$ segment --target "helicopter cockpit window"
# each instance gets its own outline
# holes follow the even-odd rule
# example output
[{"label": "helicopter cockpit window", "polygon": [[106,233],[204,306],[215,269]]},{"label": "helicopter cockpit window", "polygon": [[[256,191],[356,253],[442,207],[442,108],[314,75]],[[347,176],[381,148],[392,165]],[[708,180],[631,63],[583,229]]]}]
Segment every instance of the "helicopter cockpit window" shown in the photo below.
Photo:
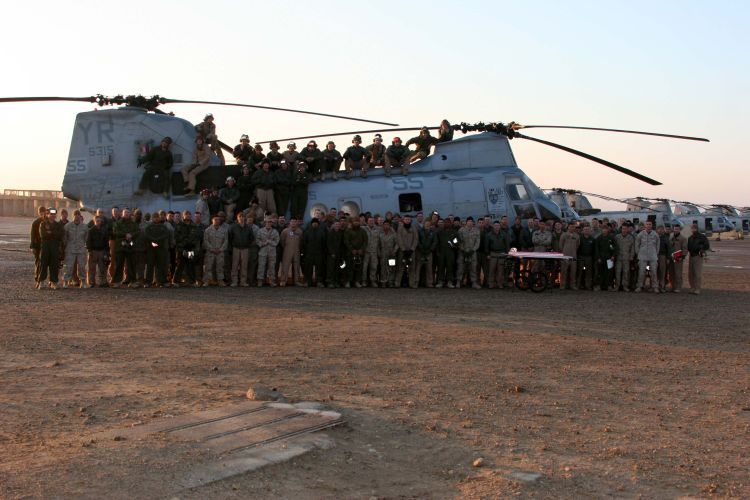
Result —
[{"label": "helicopter cockpit window", "polygon": [[511,184],[507,185],[507,190],[511,200],[516,201],[527,200],[529,199],[529,195],[524,185],[519,183],[517,184]]},{"label": "helicopter cockpit window", "polygon": [[422,202],[420,193],[407,193],[399,195],[399,212],[403,213],[406,212],[416,212],[422,210]]},{"label": "helicopter cockpit window", "polygon": [[540,214],[542,219],[545,220],[558,220],[559,217],[553,213],[548,209],[541,204],[539,204]]},{"label": "helicopter cockpit window", "polygon": [[[523,219],[531,219],[537,216],[533,203],[524,203],[522,204],[515,204],[514,207],[517,216],[521,217]],[[557,218],[553,216],[552,218]]]}]

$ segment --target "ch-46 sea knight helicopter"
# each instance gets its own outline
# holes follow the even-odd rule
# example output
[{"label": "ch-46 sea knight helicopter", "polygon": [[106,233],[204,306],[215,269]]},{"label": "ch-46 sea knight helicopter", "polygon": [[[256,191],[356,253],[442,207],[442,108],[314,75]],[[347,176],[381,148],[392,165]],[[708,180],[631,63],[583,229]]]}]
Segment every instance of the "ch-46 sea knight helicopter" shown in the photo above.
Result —
[{"label": "ch-46 sea knight helicopter", "polygon": [[[520,133],[520,129],[555,128],[619,132],[709,142],[702,138],[638,131],[589,127],[509,124],[494,122],[452,125],[454,131],[478,133],[435,145],[433,154],[413,164],[409,176],[384,176],[382,169],[371,170],[370,175],[337,182],[318,182],[310,184],[305,220],[334,208],[354,216],[365,211],[383,213],[388,211],[412,214],[427,209],[462,217],[488,214],[495,219],[504,215],[559,219],[563,217],[560,208],[519,168],[510,146],[510,139],[520,138],[543,144],[586,158],[652,185],[661,183],[631,170],[578,150]],[[173,210],[194,209],[196,199],[184,196],[183,182],[179,171],[191,158],[196,132],[193,123],[158,109],[160,105],[187,103],[220,106],[225,105],[276,110],[373,123],[398,127],[394,124],[338,115],[256,105],[137,96],[117,96],[112,98],[99,95],[90,97],[22,97],[0,98],[0,102],[74,101],[118,106],[118,108],[81,112],[76,117],[62,188],[63,194],[88,209],[116,206],[136,206],[148,211],[167,208]],[[173,138],[171,148],[174,158],[170,192],[166,200],[156,188],[140,196],[133,196],[143,173],[137,166],[143,152],[166,136]],[[198,176],[198,189],[223,184],[226,177],[240,174],[237,165],[220,165],[219,158],[213,158],[213,166]],[[347,135],[417,130],[423,127],[400,127],[324,134],[277,140],[282,141]],[[222,149],[232,150],[222,143]]]}]

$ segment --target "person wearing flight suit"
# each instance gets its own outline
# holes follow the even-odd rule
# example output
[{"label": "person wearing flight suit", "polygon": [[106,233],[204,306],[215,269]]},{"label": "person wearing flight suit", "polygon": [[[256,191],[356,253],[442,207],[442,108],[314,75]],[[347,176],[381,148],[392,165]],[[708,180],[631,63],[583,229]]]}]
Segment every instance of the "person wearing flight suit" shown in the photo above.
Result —
[{"label": "person wearing flight suit", "polygon": [[[677,293],[681,291],[683,284],[683,265],[685,258],[688,254],[687,239],[682,235],[681,230],[682,229],[679,225],[675,225],[670,236],[670,245],[672,252],[669,262],[669,278],[671,285],[672,292]],[[676,252],[681,252],[681,254],[675,255]]]},{"label": "person wearing flight suit", "polygon": [[[269,144],[270,150],[266,157],[270,164],[271,171],[275,172],[279,169],[284,158],[283,154],[279,152],[279,147],[277,142],[273,141]],[[293,167],[293,164],[290,165],[290,171]]]},{"label": "person wearing flight suit", "polygon": [[266,278],[268,279],[271,287],[276,287],[276,280],[275,271],[277,247],[279,243],[280,236],[278,231],[273,226],[273,221],[270,217],[265,219],[264,223],[264,227],[260,229],[257,235],[257,244],[259,248],[259,258],[257,276],[257,286],[262,287]]},{"label": "person wearing flight suit", "polygon": [[666,291],[667,265],[669,261],[672,251],[670,244],[670,235],[666,233],[666,228],[662,225],[658,225],[656,231],[659,236],[658,265],[658,269],[657,273],[658,279],[658,288],[661,293],[665,293]]},{"label": "person wearing flight suit", "polygon": [[152,214],[151,223],[144,230],[143,237],[146,243],[147,261],[147,267],[145,281],[145,287],[153,286],[157,288],[169,285],[167,274],[169,265],[169,247],[171,236],[171,231],[158,213]]},{"label": "person wearing flight suit", "polygon": [[87,287],[90,288],[97,285],[101,287],[107,287],[107,266],[105,257],[109,250],[109,238],[108,231],[105,225],[103,215],[96,215],[93,220],[94,224],[89,229],[87,233],[86,248],[88,252],[88,257],[87,261],[88,271]]},{"label": "person wearing flight suit", "polygon": [[[591,290],[593,285],[593,272],[594,262],[595,240],[592,234],[591,227],[587,225],[583,229],[580,239],[580,243],[577,256],[578,260],[577,272],[578,276],[577,281],[577,285],[581,286],[581,281],[584,289]],[[617,261],[619,263],[619,255]]]},{"label": "person wearing flight suit", "polygon": [[205,281],[204,286],[214,285],[225,286],[224,277],[224,256],[225,252],[228,248],[228,233],[226,225],[223,224],[221,218],[218,214],[212,217],[212,225],[207,228],[204,233],[203,243],[205,252],[204,257],[204,265],[205,269],[204,274]]},{"label": "person wearing flight suit", "polygon": [[[301,220],[305,218],[305,211],[308,201],[308,193],[309,185],[312,179],[311,175],[307,171],[307,165],[303,162],[299,162],[295,169],[292,183],[291,206],[291,216],[295,217]],[[288,167],[293,169],[293,164]]]},{"label": "person wearing flight suit", "polygon": [[[437,241],[437,256],[438,262],[437,271],[437,282],[436,287],[441,289],[444,285],[448,288],[454,288],[456,253],[458,246],[458,228],[453,227],[453,224],[441,219],[438,224]],[[443,227],[439,227],[442,223]]]},{"label": "person wearing flight suit", "polygon": [[64,234],[64,228],[56,219],[56,210],[47,208],[45,220],[40,223],[39,228],[40,254],[40,268],[36,288],[39,289],[44,281],[49,277],[49,287],[52,289],[57,289],[59,276],[60,253],[62,249]]},{"label": "person wearing flight suit", "polygon": [[506,256],[511,247],[509,232],[504,230],[500,221],[494,221],[491,230],[485,237],[485,253],[488,257],[489,261],[488,272],[488,288],[492,289],[497,288],[503,289],[507,283],[508,279],[505,269]]},{"label": "person wearing flight suit", "polygon": [[[322,162],[324,166],[320,173],[320,181],[325,181],[325,172],[331,172],[331,177],[333,181],[337,180],[337,174],[343,159],[342,155],[335,148],[335,144],[333,141],[329,141],[326,146],[326,147],[322,152]],[[347,178],[350,178],[350,173],[347,171]]]},{"label": "person wearing flight suit", "polygon": [[399,248],[398,247],[398,240],[395,231],[393,231],[390,221],[387,220],[382,223],[382,230],[378,235],[378,252],[380,256],[380,279],[381,287],[385,288],[388,287],[392,288],[400,286],[400,282],[396,285],[396,272]]},{"label": "person wearing flight suit", "polygon": [[617,243],[614,237],[610,232],[609,226],[605,225],[601,227],[601,233],[599,237],[595,239],[595,257],[599,271],[599,282],[594,289],[616,291],[612,284],[612,272],[614,268],[614,261],[618,254],[618,250]]},{"label": "person wearing flight suit", "polygon": [[[123,208],[120,218],[114,224],[113,231],[115,246],[115,270],[112,279],[112,287],[119,287],[121,284],[127,286],[136,279],[135,258],[135,248],[136,240],[140,232],[140,227],[132,218],[129,208]],[[126,270],[126,278],[123,282],[123,274]]]},{"label": "person wearing flight suit", "polygon": [[63,280],[63,287],[65,288],[70,285],[74,272],[77,268],[79,278],[82,286],[83,281],[86,276],[86,242],[88,230],[87,224],[82,223],[83,219],[79,210],[74,210],[74,219],[66,224],[64,228],[65,264],[65,272]]},{"label": "person wearing flight suit", "polygon": [[261,164],[261,169],[254,173],[252,179],[253,183],[256,187],[256,195],[258,199],[258,204],[265,213],[277,213],[274,197],[275,175],[270,170],[270,162],[264,160]]},{"label": "person wearing flight suit", "polygon": [[237,166],[241,168],[248,166],[253,170],[254,166],[251,161],[251,159],[254,149],[249,145],[250,141],[247,134],[242,134],[240,140],[240,144],[236,145],[233,150],[233,156],[235,159]]},{"label": "person wearing flight suit", "polygon": [[351,217],[350,222],[350,227],[344,231],[343,239],[345,251],[346,265],[345,270],[346,274],[345,283],[345,288],[350,288],[352,281],[357,289],[362,287],[360,281],[362,273],[364,255],[368,245],[368,233],[360,225],[359,218]]},{"label": "person wearing flight suit", "polygon": [[415,260],[415,252],[419,243],[419,234],[417,226],[412,221],[411,216],[405,215],[402,224],[397,227],[396,234],[399,251],[398,255],[396,273],[396,286],[400,288],[402,281],[404,271],[408,271],[408,283],[410,288],[417,288],[417,280]]},{"label": "person wearing flight suit", "polygon": [[[646,221],[644,230],[639,233],[635,240],[635,252],[638,258],[639,266],[638,280],[635,292],[640,293],[644,285],[647,268],[650,272],[651,287],[655,293],[659,292],[657,280],[658,262],[658,257],[660,242],[660,237],[653,229],[652,221]],[[602,229],[604,232],[605,225]]]},{"label": "person wearing flight suit", "polygon": [[398,137],[394,137],[391,145],[386,149],[384,170],[387,177],[391,176],[391,169],[394,167],[399,167],[402,175],[408,175],[409,165],[409,160],[411,152],[407,146],[403,145],[401,139]]},{"label": "person wearing flight suit", "polygon": [[577,270],[577,263],[576,259],[580,245],[580,237],[576,230],[576,225],[572,223],[568,225],[567,231],[562,234],[559,239],[559,247],[562,254],[573,258],[569,259],[563,259],[560,263],[561,268],[560,283],[560,290],[570,289],[577,290],[578,286],[576,282]]},{"label": "person wearing flight suit", "polygon": [[473,217],[466,218],[466,225],[458,230],[459,249],[458,270],[457,275],[458,277],[456,287],[460,289],[465,273],[468,271],[470,282],[473,289],[480,289],[476,273],[477,263],[477,253],[480,243],[480,235],[478,230],[474,225]]},{"label": "person wearing flight suit", "polygon": [[273,191],[274,195],[275,207],[278,215],[285,216],[289,207],[290,195],[294,179],[294,173],[291,166],[284,161],[274,173],[274,186]]},{"label": "person wearing flight suit", "polygon": [[317,147],[317,143],[312,139],[301,152],[302,159],[307,165],[308,170],[315,180],[318,175],[324,175],[324,164],[322,152]]},{"label": "person wearing flight suit", "polygon": [[369,166],[369,168],[384,167],[385,165],[385,159],[386,147],[382,144],[383,140],[381,134],[376,134],[373,140],[373,144],[366,147]]},{"label": "person wearing flight suit", "polygon": [[630,232],[628,227],[624,225],[620,227],[620,233],[614,236],[618,247],[618,252],[615,269],[615,290],[620,290],[621,286],[623,291],[628,291],[630,280],[630,267],[635,255],[635,239]]},{"label": "person wearing flight suit", "polygon": [[298,271],[301,267],[301,263],[302,231],[299,227],[299,222],[296,218],[292,217],[289,222],[289,226],[281,231],[280,240],[280,244],[283,250],[282,254],[280,272],[280,286],[286,286],[289,274],[291,268],[292,281],[292,285],[298,284],[302,282],[301,276],[299,276]]},{"label": "person wearing flight suit", "polygon": [[379,260],[378,250],[379,244],[379,234],[383,228],[376,226],[374,217],[368,217],[367,222],[364,228],[368,236],[367,243],[367,247],[364,254],[362,265],[362,272],[361,283],[366,287],[369,279],[370,286],[377,288],[378,286],[377,276]]},{"label": "person wearing flight suit", "polygon": [[430,154],[430,150],[432,146],[438,143],[438,139],[432,136],[431,135],[427,127],[423,127],[420,131],[419,135],[408,140],[405,145],[407,148],[412,144],[416,145],[416,150],[409,156],[409,164],[425,158]]},{"label": "person wearing flight suit", "polygon": [[230,286],[235,287],[239,286],[244,287],[248,286],[248,270],[249,250],[251,246],[255,246],[255,233],[253,227],[247,224],[244,212],[239,212],[236,217],[236,223],[231,225],[228,231],[229,237],[229,245],[232,249],[231,258],[231,269],[230,273],[231,279]]},{"label": "person wearing flight suit", "polygon": [[327,230],[321,226],[318,218],[312,218],[310,223],[303,233],[302,249],[304,266],[304,274],[306,286],[312,287],[315,281],[318,288],[325,288],[325,276],[323,266],[324,257],[326,250],[326,236]]},{"label": "person wearing flight suit", "polygon": [[696,295],[700,294],[702,282],[702,272],[703,262],[706,258],[706,254],[710,249],[710,245],[708,240],[704,234],[700,233],[697,224],[692,224],[691,229],[692,233],[687,242],[689,257],[689,282],[691,289],[690,293]]},{"label": "person wearing flight suit", "polygon": [[360,135],[354,135],[352,142],[353,145],[347,148],[343,156],[345,163],[346,176],[348,180],[351,178],[353,169],[358,169],[361,173],[361,177],[366,178],[369,165],[368,151],[360,145],[362,141]]},{"label": "person wearing flight suit", "polygon": [[195,139],[195,147],[192,153],[191,162],[183,167],[180,171],[186,186],[185,196],[191,196],[195,194],[197,176],[209,168],[211,157],[209,147],[204,145],[204,138],[199,134]]},{"label": "person wearing flight suit", "polygon": [[343,259],[342,254],[344,250],[343,238],[344,232],[341,228],[341,221],[335,220],[326,235],[326,253],[327,257],[326,264],[326,283],[329,288],[337,288],[340,284],[340,272]]},{"label": "person wearing flight suit", "polygon": [[416,251],[415,261],[414,265],[415,269],[415,283],[418,287],[423,269],[424,271],[426,288],[434,288],[433,263],[433,254],[437,246],[437,237],[430,220],[425,220],[419,230],[418,228],[419,242]]},{"label": "person wearing flight suit", "polygon": [[30,248],[34,257],[34,273],[35,283],[38,283],[38,279],[40,264],[40,260],[41,240],[39,228],[41,224],[46,218],[47,208],[41,205],[38,209],[38,217],[32,222],[30,230]]},{"label": "person wearing flight suit", "polygon": [[187,285],[196,286],[195,264],[202,242],[202,231],[193,223],[190,211],[184,210],[182,221],[176,225],[174,236],[175,240],[176,262],[176,266],[172,281],[173,286],[181,286],[183,273],[187,274]]},{"label": "person wearing flight suit", "polygon": [[168,198],[169,182],[169,175],[174,162],[170,147],[173,140],[169,137],[164,137],[161,141],[159,147],[150,149],[146,155],[139,160],[139,165],[146,164],[145,169],[138,187],[134,194],[138,195],[142,195],[148,187],[150,180],[154,177],[158,176],[161,178],[162,194]]}]

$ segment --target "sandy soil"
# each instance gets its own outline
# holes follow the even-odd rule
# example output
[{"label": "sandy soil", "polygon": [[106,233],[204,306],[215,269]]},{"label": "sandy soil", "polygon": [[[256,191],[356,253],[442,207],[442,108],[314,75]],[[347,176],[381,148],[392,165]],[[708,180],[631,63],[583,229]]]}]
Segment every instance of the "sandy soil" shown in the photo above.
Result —
[{"label": "sandy soil", "polygon": [[[0,496],[8,498],[41,497],[111,498],[384,497],[659,497],[750,496],[750,336],[750,240],[718,242],[705,269],[703,295],[649,294],[448,290],[169,289],[153,290],[34,290],[31,275],[32,260],[25,243],[27,220],[0,219],[0,280],[2,331],[0,335]],[[238,401],[253,382],[279,388],[290,400],[320,400],[345,415],[347,425],[326,432],[337,441],[334,449],[310,453],[292,461],[191,490],[180,489],[176,477],[202,457],[166,440],[90,442],[92,434]],[[541,473],[539,480],[526,482],[511,475],[517,471]],[[471,467],[478,456],[484,459],[482,467]]]}]

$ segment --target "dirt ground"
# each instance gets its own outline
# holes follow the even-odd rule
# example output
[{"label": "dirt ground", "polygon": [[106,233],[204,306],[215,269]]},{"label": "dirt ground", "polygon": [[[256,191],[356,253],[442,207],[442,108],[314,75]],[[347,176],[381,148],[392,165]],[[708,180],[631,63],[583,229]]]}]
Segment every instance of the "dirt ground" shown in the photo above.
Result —
[{"label": "dirt ground", "polygon": [[[2,332],[0,336],[0,496],[7,498],[49,497],[80,498],[284,498],[539,497],[750,497],[750,240],[717,242],[705,268],[703,295],[501,291],[495,290],[394,290],[242,289],[34,290],[26,234],[29,220],[0,219],[0,280]],[[279,388],[291,401],[317,400],[344,414],[346,425],[325,432],[336,441],[336,447],[195,489],[181,489],[176,479],[181,471],[202,458],[164,439],[147,442],[90,440],[91,434],[239,401],[254,382]],[[536,481],[521,481],[514,472],[540,473]],[[471,466],[481,456],[482,467]]]}]

